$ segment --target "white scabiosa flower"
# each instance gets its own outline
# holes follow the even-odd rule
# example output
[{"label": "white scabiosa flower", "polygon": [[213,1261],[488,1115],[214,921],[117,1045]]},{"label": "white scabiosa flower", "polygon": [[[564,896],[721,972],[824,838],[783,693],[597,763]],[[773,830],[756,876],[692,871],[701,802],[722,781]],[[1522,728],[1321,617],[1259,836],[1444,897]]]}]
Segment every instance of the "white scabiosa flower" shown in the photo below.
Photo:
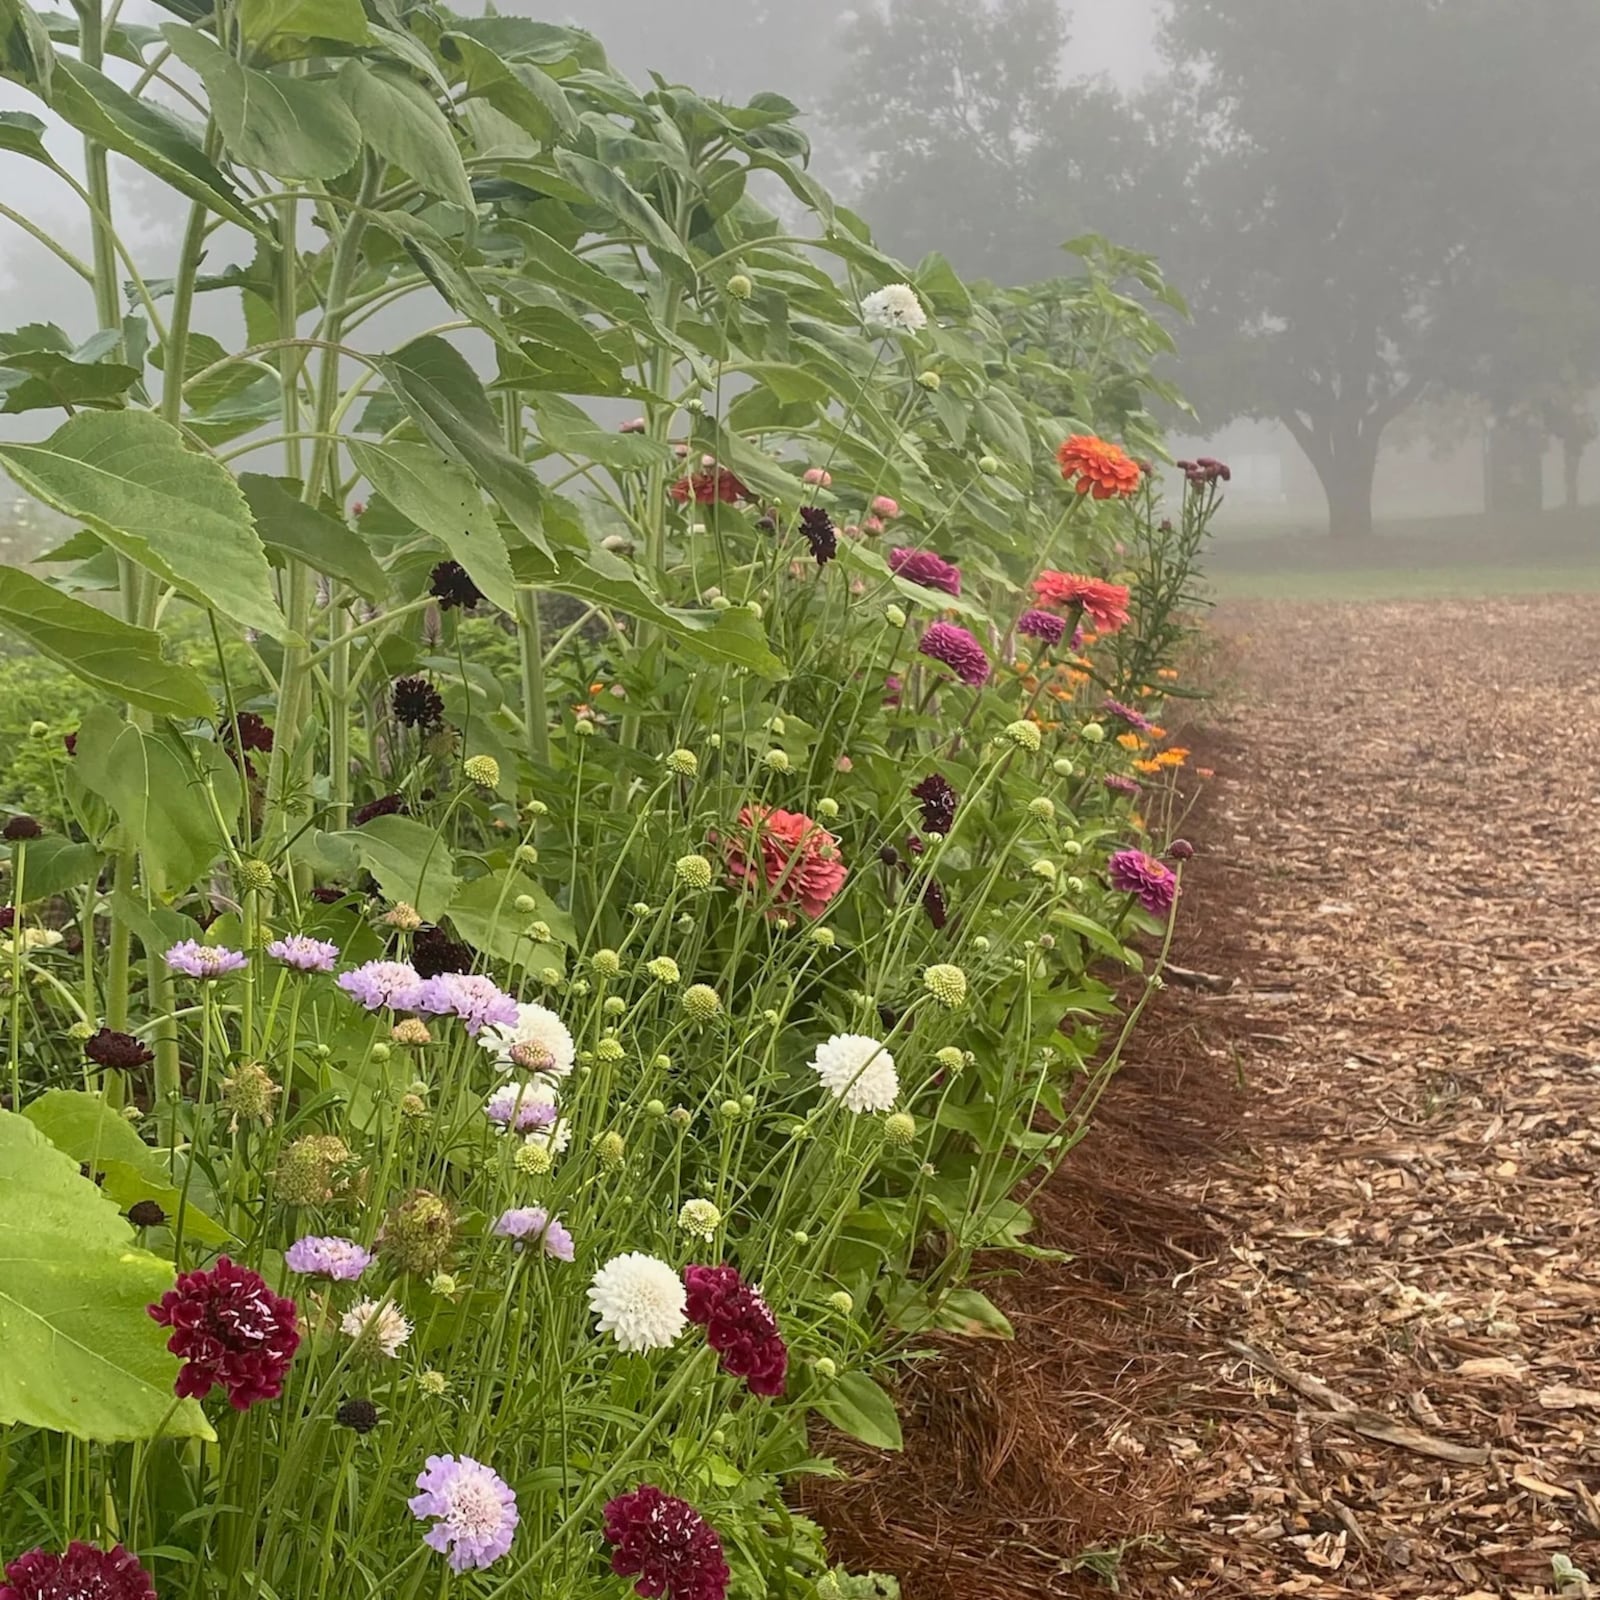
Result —
[{"label": "white scabiosa flower", "polygon": [[502,1071],[508,1074],[519,1071],[557,1078],[571,1074],[577,1051],[572,1035],[556,1013],[538,1004],[520,1004],[515,1024],[489,1023],[477,1035],[479,1045],[493,1054]]},{"label": "white scabiosa flower", "polygon": [[678,1226],[686,1232],[704,1241],[712,1240],[722,1222],[720,1210],[712,1201],[702,1198],[692,1198],[684,1203],[678,1214]]},{"label": "white scabiosa flower", "polygon": [[624,1351],[645,1351],[670,1347],[687,1325],[685,1288],[677,1272],[668,1263],[639,1252],[629,1252],[610,1259],[596,1274],[587,1293],[600,1333],[610,1333]]},{"label": "white scabiosa flower", "polygon": [[886,286],[865,297],[860,306],[863,321],[869,327],[918,332],[927,326],[928,317],[914,289],[909,284],[899,283]]},{"label": "white scabiosa flower", "polygon": [[818,1074],[825,1089],[854,1113],[885,1111],[893,1106],[899,1094],[899,1083],[893,1057],[881,1042],[867,1036],[837,1033],[817,1048],[810,1065]]},{"label": "white scabiosa flower", "polygon": [[361,1346],[363,1353],[393,1359],[412,1334],[412,1325],[394,1304],[368,1298],[356,1302],[344,1315],[341,1321],[341,1331]]}]

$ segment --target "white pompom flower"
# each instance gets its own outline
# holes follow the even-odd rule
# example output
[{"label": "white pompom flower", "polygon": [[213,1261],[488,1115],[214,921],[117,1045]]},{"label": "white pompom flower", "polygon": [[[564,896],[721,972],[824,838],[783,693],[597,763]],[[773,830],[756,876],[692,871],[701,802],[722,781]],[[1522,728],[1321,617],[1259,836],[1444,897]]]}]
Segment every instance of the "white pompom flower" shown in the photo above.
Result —
[{"label": "white pompom flower", "polygon": [[849,1110],[855,1113],[887,1111],[894,1106],[899,1094],[899,1083],[893,1056],[881,1042],[871,1037],[853,1034],[835,1034],[817,1048],[810,1065],[818,1074],[824,1087]]},{"label": "white pompom flower", "polygon": [[488,1024],[477,1035],[480,1045],[494,1054],[497,1065],[507,1074],[520,1071],[557,1079],[570,1074],[575,1063],[576,1049],[572,1035],[558,1015],[547,1008],[536,1004],[519,1004],[517,1021],[513,1024]]},{"label": "white pompom flower", "polygon": [[864,323],[870,327],[916,332],[926,328],[928,317],[914,289],[909,284],[899,283],[886,286],[865,297],[861,303],[861,313]]},{"label": "white pompom flower", "polygon": [[598,1332],[611,1334],[624,1351],[645,1351],[670,1347],[687,1326],[685,1288],[677,1272],[666,1262],[639,1252],[629,1252],[610,1259],[596,1274],[587,1293],[591,1307],[598,1319]]},{"label": "white pompom flower", "polygon": [[393,1359],[412,1334],[412,1324],[392,1302],[367,1298],[357,1302],[342,1316],[341,1331],[358,1344],[363,1353]]}]

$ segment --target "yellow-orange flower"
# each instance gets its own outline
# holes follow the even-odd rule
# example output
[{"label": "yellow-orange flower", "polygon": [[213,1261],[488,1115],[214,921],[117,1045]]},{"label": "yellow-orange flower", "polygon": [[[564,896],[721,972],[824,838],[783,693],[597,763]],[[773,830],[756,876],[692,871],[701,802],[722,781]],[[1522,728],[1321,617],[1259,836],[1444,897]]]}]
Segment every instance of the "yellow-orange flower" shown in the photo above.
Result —
[{"label": "yellow-orange flower", "polygon": [[1159,760],[1148,760],[1140,759],[1133,762],[1134,769],[1145,775],[1153,775],[1159,773],[1162,769],[1163,763]]},{"label": "yellow-orange flower", "polygon": [[1173,747],[1157,755],[1156,760],[1161,766],[1176,768],[1184,765],[1190,753],[1187,749],[1180,747]]},{"label": "yellow-orange flower", "polygon": [[1125,732],[1118,735],[1116,742],[1124,748],[1130,750],[1137,750],[1143,747],[1144,741],[1140,736],[1132,732]]}]

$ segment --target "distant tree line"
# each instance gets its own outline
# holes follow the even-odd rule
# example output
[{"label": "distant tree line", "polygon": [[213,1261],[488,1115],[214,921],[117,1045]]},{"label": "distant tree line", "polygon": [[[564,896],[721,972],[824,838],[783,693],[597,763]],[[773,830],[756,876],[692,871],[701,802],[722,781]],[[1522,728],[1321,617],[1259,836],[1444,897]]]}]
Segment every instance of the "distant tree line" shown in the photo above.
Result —
[{"label": "distant tree line", "polygon": [[1422,397],[1469,397],[1491,416],[1490,508],[1538,506],[1542,452],[1552,438],[1564,447],[1568,500],[1576,500],[1579,462],[1598,431],[1590,404],[1600,373],[1600,6],[1551,0],[1172,0],[1160,35],[1161,71],[1137,94],[1069,76],[1068,23],[1054,0],[867,0],[834,38],[825,106],[830,146],[846,152],[858,178],[859,206],[889,249],[913,258],[938,243],[960,269],[1012,284],[1061,272],[1060,242],[1090,230],[1155,254],[1191,303],[1177,377],[1208,429],[1240,417],[1277,420],[1295,437],[1323,483],[1335,538],[1371,533],[1373,476],[1385,430]]}]

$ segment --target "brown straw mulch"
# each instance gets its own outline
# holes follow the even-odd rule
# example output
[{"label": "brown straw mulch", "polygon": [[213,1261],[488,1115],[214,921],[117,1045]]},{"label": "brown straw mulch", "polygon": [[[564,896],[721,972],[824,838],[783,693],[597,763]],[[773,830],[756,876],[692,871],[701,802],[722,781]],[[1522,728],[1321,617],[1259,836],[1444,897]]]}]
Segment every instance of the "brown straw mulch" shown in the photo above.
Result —
[{"label": "brown straw mulch", "polygon": [[907,1451],[896,1458],[838,1445],[847,1478],[805,1488],[841,1560],[899,1574],[907,1600],[1103,1594],[1489,1600],[1600,1594],[1600,1534],[1600,926],[1589,887],[1600,844],[1600,597],[1233,608],[1222,627],[1242,648],[1243,686],[1198,751],[1219,776],[1185,829],[1197,842],[1177,963],[1232,981],[1225,993],[1173,983],[1159,998],[1093,1132],[1036,1205],[1038,1242],[1073,1252],[1070,1263],[990,1262],[1004,1277],[984,1285],[1018,1329],[1010,1345],[950,1340],[903,1382]]}]

